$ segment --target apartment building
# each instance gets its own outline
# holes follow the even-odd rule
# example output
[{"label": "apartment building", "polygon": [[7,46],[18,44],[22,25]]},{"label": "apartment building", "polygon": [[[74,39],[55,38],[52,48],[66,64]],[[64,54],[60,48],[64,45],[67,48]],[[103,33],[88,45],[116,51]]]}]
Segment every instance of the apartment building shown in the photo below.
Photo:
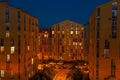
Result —
[{"label": "apartment building", "polygon": [[27,80],[33,75],[34,75],[37,70],[37,63],[38,43],[38,19],[32,16],[25,11],[19,8],[12,7],[8,2],[4,1],[5,2],[0,2],[0,80]]},{"label": "apartment building", "polygon": [[89,50],[89,61],[90,75],[90,79],[93,80],[120,80],[120,47],[120,14],[120,0],[113,0],[109,2],[96,7],[90,18],[90,33]]},{"label": "apartment building", "polygon": [[50,40],[52,41],[51,43],[52,51],[51,55],[52,59],[59,60],[64,60],[68,61],[73,60],[84,60],[84,26],[82,24],[69,20],[65,20],[65,21],[54,24],[51,29],[52,33],[51,36],[52,39]]},{"label": "apartment building", "polygon": [[40,54],[39,52],[40,58],[38,59],[43,60],[47,60],[51,58],[51,37],[50,36],[51,32],[51,28],[41,28],[43,29],[39,29],[39,46],[40,50],[39,48],[40,52],[39,50]]}]

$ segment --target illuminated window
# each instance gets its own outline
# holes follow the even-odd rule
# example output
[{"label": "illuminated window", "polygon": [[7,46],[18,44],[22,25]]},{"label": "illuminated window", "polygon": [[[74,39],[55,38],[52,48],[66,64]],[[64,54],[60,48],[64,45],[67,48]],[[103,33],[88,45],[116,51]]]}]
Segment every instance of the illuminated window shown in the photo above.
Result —
[{"label": "illuminated window", "polygon": [[73,34],[73,31],[71,31],[70,34]]},{"label": "illuminated window", "polygon": [[0,71],[1,73],[1,77],[4,77],[4,73],[5,75],[4,70],[2,70]]},{"label": "illuminated window", "polygon": [[82,44],[80,41],[79,45],[81,46]]},{"label": "illuminated window", "polygon": [[30,47],[31,46],[26,47],[28,48],[28,52],[29,51]]},{"label": "illuminated window", "polygon": [[78,34],[78,31],[76,31],[76,34]]},{"label": "illuminated window", "polygon": [[10,56],[11,55],[7,54],[7,62],[10,62]]},{"label": "illuminated window", "polygon": [[48,38],[48,34],[44,34],[44,37],[47,38]]},{"label": "illuminated window", "polygon": [[73,45],[75,45],[75,42],[73,42]]},{"label": "illuminated window", "polygon": [[8,31],[6,31],[6,37],[9,37],[10,36],[10,32]]},{"label": "illuminated window", "polygon": [[1,53],[4,53],[4,46],[1,46]]},{"label": "illuminated window", "polygon": [[11,46],[11,53],[12,55],[15,51],[15,47],[13,46]]},{"label": "illuminated window", "polygon": [[31,64],[34,64],[34,59],[32,57],[32,61]]},{"label": "illuminated window", "polygon": [[77,43],[76,41],[76,45],[79,45]]},{"label": "illuminated window", "polygon": [[64,31],[62,31],[62,34],[64,34]]},{"label": "illuminated window", "polygon": [[54,34],[54,31],[52,31],[52,34]]}]

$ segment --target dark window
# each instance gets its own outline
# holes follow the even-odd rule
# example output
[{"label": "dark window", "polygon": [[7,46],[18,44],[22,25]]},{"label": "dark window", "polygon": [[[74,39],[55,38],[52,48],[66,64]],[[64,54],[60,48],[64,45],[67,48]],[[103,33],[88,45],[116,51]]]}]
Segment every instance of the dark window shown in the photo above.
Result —
[{"label": "dark window", "polygon": [[117,38],[117,33],[116,32],[112,32],[112,37],[113,39]]},{"label": "dark window", "polygon": [[31,19],[29,17],[29,31],[30,31]]},{"label": "dark window", "polygon": [[60,39],[60,45],[62,45],[62,39]]},{"label": "dark window", "polygon": [[111,76],[114,77],[115,77],[116,69],[115,62],[116,61],[112,59],[111,62]]},{"label": "dark window", "polygon": [[100,16],[100,8],[97,8],[97,16]]},{"label": "dark window", "polygon": [[1,39],[0,37],[0,46],[4,46],[4,39]]},{"label": "dark window", "polygon": [[97,58],[99,58],[99,49],[97,49],[96,59]]},{"label": "dark window", "polygon": [[64,46],[62,46],[62,51],[64,54]]},{"label": "dark window", "polygon": [[100,8],[97,8],[97,38],[101,37],[100,36]]},{"label": "dark window", "polygon": [[73,53],[73,49],[71,49],[70,52]]},{"label": "dark window", "polygon": [[97,40],[97,45],[96,43],[98,49],[99,47],[99,40]]},{"label": "dark window", "polygon": [[18,54],[20,54],[20,35],[18,35]]},{"label": "dark window", "polygon": [[11,46],[14,46],[14,39],[11,39]]},{"label": "dark window", "polygon": [[10,28],[9,25],[6,25],[6,31],[9,31]]},{"label": "dark window", "polygon": [[6,8],[6,23],[10,22],[9,21],[9,8]]},{"label": "dark window", "polygon": [[113,2],[112,5],[112,10],[117,10],[118,8],[118,3],[117,2]]},{"label": "dark window", "polygon": [[96,47],[96,57],[99,58],[99,40],[97,40],[96,45],[97,49]]},{"label": "dark window", "polygon": [[110,44],[108,40],[105,40],[105,49],[110,49]]},{"label": "dark window", "polygon": [[20,23],[18,23],[18,31],[20,31],[21,30],[20,25]]},{"label": "dark window", "polygon": [[24,14],[24,31],[26,31],[26,16]]},{"label": "dark window", "polygon": [[21,19],[20,15],[20,12],[18,10],[18,21],[19,23]]}]

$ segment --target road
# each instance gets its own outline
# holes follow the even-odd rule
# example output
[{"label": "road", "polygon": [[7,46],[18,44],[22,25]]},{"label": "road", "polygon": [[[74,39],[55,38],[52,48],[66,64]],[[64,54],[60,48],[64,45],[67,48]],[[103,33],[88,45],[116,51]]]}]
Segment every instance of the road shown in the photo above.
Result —
[{"label": "road", "polygon": [[66,69],[63,69],[59,70],[59,71],[56,75],[53,80],[66,80],[67,73],[71,70]]}]

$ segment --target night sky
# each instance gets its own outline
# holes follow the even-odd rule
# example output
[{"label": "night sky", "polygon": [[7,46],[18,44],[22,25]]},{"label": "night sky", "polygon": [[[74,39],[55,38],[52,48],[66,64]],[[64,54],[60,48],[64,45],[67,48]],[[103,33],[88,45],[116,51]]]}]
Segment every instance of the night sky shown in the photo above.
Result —
[{"label": "night sky", "polygon": [[78,22],[82,24],[84,24],[88,23],[89,19],[89,18],[91,14],[95,8],[97,6],[104,3],[111,1],[112,0],[8,0],[11,5],[18,8],[21,8],[39,19],[39,27],[46,28],[44,27],[48,27],[58,22],[60,22],[67,19],[70,19],[76,22]]}]

